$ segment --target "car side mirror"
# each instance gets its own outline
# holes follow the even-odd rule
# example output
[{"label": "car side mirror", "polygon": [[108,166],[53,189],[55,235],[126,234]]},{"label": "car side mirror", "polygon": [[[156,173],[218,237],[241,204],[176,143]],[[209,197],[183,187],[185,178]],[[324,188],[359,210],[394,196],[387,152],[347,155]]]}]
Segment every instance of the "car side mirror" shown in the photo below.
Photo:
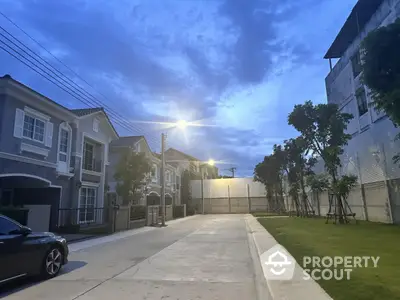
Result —
[{"label": "car side mirror", "polygon": [[25,226],[22,226],[20,229],[20,234],[25,235],[30,235],[28,234],[32,233],[32,231],[29,227]]}]

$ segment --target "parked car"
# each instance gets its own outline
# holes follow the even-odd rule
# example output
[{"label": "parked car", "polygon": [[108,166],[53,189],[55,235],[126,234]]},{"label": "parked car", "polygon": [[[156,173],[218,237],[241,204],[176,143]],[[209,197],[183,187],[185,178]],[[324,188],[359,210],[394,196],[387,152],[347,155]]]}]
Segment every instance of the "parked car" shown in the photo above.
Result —
[{"label": "parked car", "polygon": [[34,232],[29,228],[3,215],[0,215],[0,284],[11,280],[27,276],[41,276],[45,278],[51,278],[57,276],[64,264],[68,263],[68,248],[66,240],[49,232]]}]

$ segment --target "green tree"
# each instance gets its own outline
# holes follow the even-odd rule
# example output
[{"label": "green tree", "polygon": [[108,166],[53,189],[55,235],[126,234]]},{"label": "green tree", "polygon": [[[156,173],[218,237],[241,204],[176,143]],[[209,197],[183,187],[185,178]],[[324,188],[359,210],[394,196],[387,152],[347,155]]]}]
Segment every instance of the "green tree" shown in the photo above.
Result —
[{"label": "green tree", "polygon": [[274,145],[274,150],[272,155],[265,156],[263,162],[256,165],[254,172],[254,180],[260,182],[264,184],[266,189],[269,208],[274,211],[281,212],[285,210],[283,195],[283,186],[284,164],[284,156],[280,145]]},{"label": "green tree", "polygon": [[[362,43],[362,47],[363,61],[361,66],[363,82],[368,86],[371,91],[372,103],[375,108],[379,111],[384,111],[397,128],[400,124],[400,54],[400,19],[397,19],[395,23],[381,27],[369,33]],[[399,163],[400,156],[396,155],[393,159]]]},{"label": "green tree", "polygon": [[147,184],[147,179],[151,171],[151,166],[150,162],[146,156],[142,153],[136,153],[132,151],[128,150],[123,153],[121,158],[116,167],[114,178],[117,182],[116,190],[118,195],[123,198],[123,204],[126,205],[134,202],[141,187]]},{"label": "green tree", "polygon": [[[325,167],[332,180],[332,186],[336,186],[338,179],[338,169],[341,165],[340,156],[343,152],[344,147],[351,138],[351,135],[345,133],[348,123],[354,117],[350,114],[340,112],[338,106],[334,104],[319,104],[315,105],[310,101],[306,101],[304,104],[296,105],[288,117],[288,123],[300,132],[302,137],[306,143],[311,155],[315,158],[319,157],[324,161]],[[344,224],[344,215],[342,199],[341,195],[335,194],[338,200],[339,212],[339,222]]]},{"label": "green tree", "polygon": [[301,214],[305,216],[309,215],[312,209],[311,205],[309,203],[308,197],[305,189],[306,185],[306,176],[313,174],[312,167],[314,166],[316,159],[309,155],[309,149],[307,141],[301,136],[294,139],[285,140],[284,145],[286,156],[286,160],[288,168],[288,175],[290,172],[291,183],[293,187],[292,194],[300,188],[301,190],[301,206],[296,208],[301,210]]},{"label": "green tree", "polygon": [[362,43],[363,62],[361,68],[363,81],[371,90],[373,103],[378,110],[383,110],[389,117],[396,126],[400,126],[400,57],[399,53],[400,45],[400,19],[397,19],[395,23],[381,27],[369,33]]}]

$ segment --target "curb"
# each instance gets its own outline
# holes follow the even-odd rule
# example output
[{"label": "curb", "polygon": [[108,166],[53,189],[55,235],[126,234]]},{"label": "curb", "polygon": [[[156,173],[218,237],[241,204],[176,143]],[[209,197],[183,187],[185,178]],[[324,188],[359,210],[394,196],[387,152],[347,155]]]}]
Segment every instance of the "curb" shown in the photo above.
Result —
[{"label": "curb", "polygon": [[265,277],[263,269],[261,265],[260,256],[269,249],[278,244],[274,237],[261,225],[255,217],[251,215],[247,215],[245,219],[249,229],[249,233],[255,245],[256,251],[258,256],[257,259],[259,263],[258,267],[262,269],[262,277],[268,288],[271,299],[297,300],[298,299],[332,300],[332,298],[327,294],[325,290],[321,288],[319,284],[313,280],[306,281],[298,274],[302,274],[303,268],[296,262],[294,277],[290,280],[269,280]]},{"label": "curb", "polygon": [[258,253],[258,249],[253,235],[249,224],[247,218],[245,220],[247,232],[248,241],[250,254],[253,264],[255,275],[254,281],[257,295],[257,300],[273,299],[268,283],[265,279],[263,271],[261,265],[260,256]]}]

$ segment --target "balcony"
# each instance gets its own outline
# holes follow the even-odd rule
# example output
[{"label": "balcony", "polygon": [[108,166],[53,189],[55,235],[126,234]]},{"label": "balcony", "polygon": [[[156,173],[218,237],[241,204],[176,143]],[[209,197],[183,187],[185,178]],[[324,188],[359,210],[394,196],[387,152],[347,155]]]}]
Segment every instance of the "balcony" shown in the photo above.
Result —
[{"label": "balcony", "polygon": [[83,162],[82,166],[83,170],[92,172],[101,173],[102,171],[102,162],[103,161],[92,158],[94,159],[84,159]]}]

